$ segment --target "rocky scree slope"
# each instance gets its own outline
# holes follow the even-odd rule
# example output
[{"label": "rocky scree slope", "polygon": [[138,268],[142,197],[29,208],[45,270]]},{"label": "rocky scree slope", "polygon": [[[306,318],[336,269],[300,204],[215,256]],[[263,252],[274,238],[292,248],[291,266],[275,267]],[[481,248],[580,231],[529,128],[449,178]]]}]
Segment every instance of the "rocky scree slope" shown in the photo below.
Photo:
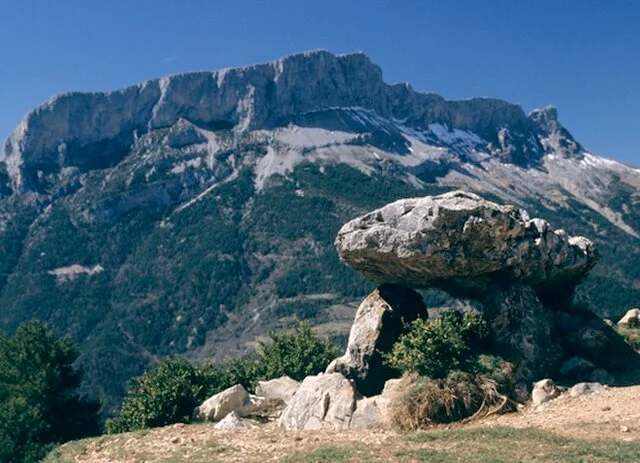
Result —
[{"label": "rocky scree slope", "polygon": [[[0,330],[10,332],[23,320],[40,317],[79,340],[91,388],[113,405],[122,394],[125,380],[162,356],[182,351],[194,356],[225,355],[247,348],[247,341],[294,316],[312,319],[328,328],[348,328],[356,301],[373,288],[366,280],[340,264],[332,244],[335,234],[346,220],[400,198],[423,196],[462,187],[496,201],[525,207],[532,215],[546,217],[557,228],[594,237],[602,258],[578,291],[578,298],[604,315],[619,316],[638,299],[639,199],[640,171],[586,151],[559,123],[556,110],[550,106],[526,115],[519,106],[495,99],[478,98],[450,102],[435,94],[415,92],[408,84],[386,85],[381,70],[362,54],[336,56],[323,50],[289,56],[272,63],[218,71],[178,74],[110,93],[70,93],[57,96],[28,113],[4,144],[0,167]],[[426,302],[431,306],[446,303],[447,295],[431,292]]]}]

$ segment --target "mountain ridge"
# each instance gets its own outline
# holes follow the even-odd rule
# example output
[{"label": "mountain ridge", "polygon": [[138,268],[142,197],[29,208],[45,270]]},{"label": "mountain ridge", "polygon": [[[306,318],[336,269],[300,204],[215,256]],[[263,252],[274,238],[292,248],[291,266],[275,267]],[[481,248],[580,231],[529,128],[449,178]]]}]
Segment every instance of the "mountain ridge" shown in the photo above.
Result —
[{"label": "mountain ridge", "polygon": [[[465,100],[447,100],[433,93],[419,93],[406,84],[385,84],[381,69],[362,53],[335,55],[321,50],[290,55],[273,62],[210,72],[203,71],[176,74],[110,92],[70,92],[54,96],[27,114],[5,142],[2,156],[15,186],[33,183],[28,166],[52,168],[75,164],[70,151],[93,143],[112,142],[114,138],[169,127],[183,117],[198,125],[226,124],[241,132],[262,127],[275,127],[283,124],[294,114],[340,106],[364,107],[386,118],[404,119],[411,127],[422,128],[430,123],[443,123],[454,129],[471,130],[484,135],[508,159],[517,163],[537,165],[541,146],[530,137],[535,125],[541,125],[531,117],[546,110],[533,111],[528,117],[519,105],[493,98],[472,98]],[[495,132],[497,127],[509,127],[515,152],[505,153],[504,140]],[[92,107],[93,113],[88,117],[86,107]],[[555,115],[555,125],[562,130]]]}]

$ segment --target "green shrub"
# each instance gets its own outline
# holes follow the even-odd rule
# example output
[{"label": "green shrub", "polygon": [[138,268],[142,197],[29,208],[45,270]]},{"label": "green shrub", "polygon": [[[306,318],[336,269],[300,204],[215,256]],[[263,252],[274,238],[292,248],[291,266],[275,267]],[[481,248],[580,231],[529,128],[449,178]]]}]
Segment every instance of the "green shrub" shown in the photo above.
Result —
[{"label": "green shrub", "polygon": [[329,339],[321,340],[313,330],[309,322],[299,322],[292,332],[283,331],[279,333],[271,332],[267,342],[261,342],[258,357],[258,361],[264,370],[263,377],[269,379],[285,375],[299,381],[310,375],[314,375],[324,371],[327,365],[340,354],[338,346]]},{"label": "green shrub", "polygon": [[107,421],[105,430],[109,433],[117,433],[190,421],[194,409],[209,397],[234,385],[241,384],[250,391],[254,390],[257,381],[287,375],[298,380],[324,370],[327,364],[338,355],[338,348],[328,340],[320,340],[308,323],[300,322],[292,332],[271,333],[268,341],[260,343],[259,352],[255,355],[204,366],[195,366],[181,358],[165,360],[151,370],[132,380],[126,397],[120,409],[116,411],[114,418]]},{"label": "green shrub", "polygon": [[12,337],[0,337],[0,461],[10,463],[27,463],[39,461],[53,444],[98,434],[100,430],[98,412],[100,404],[80,396],[77,391],[81,381],[82,372],[73,366],[78,354],[72,342],[66,338],[59,338],[39,322],[29,322],[20,326]]},{"label": "green shrub", "polygon": [[389,354],[385,354],[385,359],[390,366],[402,372],[415,372],[422,376],[438,379],[446,377],[449,372],[455,369],[470,370],[475,359],[474,351],[486,334],[486,327],[480,316],[472,312],[463,312],[456,310],[447,310],[440,318],[431,320],[417,319],[410,323]]},{"label": "green shrub", "polygon": [[203,400],[208,389],[206,382],[207,376],[203,374],[201,370],[190,364],[187,360],[179,358],[163,361],[153,369],[132,380],[126,397],[121,407],[116,413],[113,419],[107,421],[105,430],[109,433],[117,433],[152,427],[162,426],[178,422],[188,422],[194,409]]}]

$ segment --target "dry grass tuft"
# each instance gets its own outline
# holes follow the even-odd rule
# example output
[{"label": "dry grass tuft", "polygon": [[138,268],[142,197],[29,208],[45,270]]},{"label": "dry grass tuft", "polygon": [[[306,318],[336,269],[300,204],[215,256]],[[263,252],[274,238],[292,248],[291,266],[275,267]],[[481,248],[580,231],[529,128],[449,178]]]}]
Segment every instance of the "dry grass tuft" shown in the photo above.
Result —
[{"label": "dry grass tuft", "polygon": [[483,376],[475,376],[467,372],[451,372],[445,379],[433,379],[411,374],[405,376],[398,392],[394,398],[391,408],[391,421],[400,430],[414,430],[423,429],[436,424],[449,423],[457,421],[468,421],[495,413],[504,411],[510,404],[509,399],[498,391],[498,386],[496,382]]}]

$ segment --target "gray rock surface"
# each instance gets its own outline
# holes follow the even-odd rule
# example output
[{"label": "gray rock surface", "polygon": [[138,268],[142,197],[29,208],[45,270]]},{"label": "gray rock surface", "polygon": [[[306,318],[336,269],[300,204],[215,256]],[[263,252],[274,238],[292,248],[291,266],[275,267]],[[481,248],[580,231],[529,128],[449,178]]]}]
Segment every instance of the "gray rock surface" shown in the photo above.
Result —
[{"label": "gray rock surface", "polygon": [[428,316],[426,308],[420,294],[405,286],[392,284],[383,284],[363,300],[356,313],[354,321],[351,327],[346,353],[328,366],[326,373],[338,372],[349,378],[354,380],[358,391],[367,396],[374,395],[381,392],[387,380],[394,377],[397,373],[384,364],[382,355],[391,351],[392,346],[398,339],[403,329],[404,324],[421,317]]},{"label": "gray rock surface", "polygon": [[559,396],[560,392],[557,388],[553,380],[547,378],[534,383],[531,397],[534,406],[537,406],[547,402]]},{"label": "gray rock surface", "polygon": [[595,382],[600,383],[606,385],[615,385],[616,381],[614,376],[609,373],[608,371],[603,368],[597,368],[590,374],[588,378],[590,382]]},{"label": "gray rock surface", "polygon": [[256,426],[242,419],[237,412],[233,411],[226,415],[222,420],[215,424],[215,429],[232,429],[236,430],[243,429],[252,429],[256,428]]},{"label": "gray rock surface", "polygon": [[339,373],[315,375],[304,379],[300,387],[280,417],[279,425],[288,430],[342,429],[349,429],[354,411],[356,407],[356,391],[352,382]]},{"label": "gray rock surface", "polygon": [[217,71],[177,74],[112,92],[66,93],[54,97],[27,114],[5,143],[4,151],[9,173],[16,185],[24,186],[29,184],[33,169],[66,167],[78,161],[75,156],[63,155],[80,148],[116,143],[126,147],[133,138],[155,129],[170,127],[182,118],[199,126],[232,128],[238,132],[272,127],[283,121],[335,107],[356,107],[374,111],[382,117],[403,119],[407,125],[425,128],[432,123],[445,124],[452,128],[475,131],[489,140],[497,139],[498,133],[509,133],[508,143],[490,143],[480,140],[487,152],[493,153],[500,159],[525,165],[539,164],[544,149],[536,134],[543,126],[527,117],[520,106],[495,99],[478,98],[462,101],[447,101],[437,95],[417,93],[409,85],[388,85],[383,82],[381,69],[360,53],[337,56],[325,51],[313,51],[285,57],[270,63]]},{"label": "gray rock surface", "polygon": [[495,289],[488,293],[484,301],[484,317],[490,328],[491,336],[491,342],[496,350],[516,365],[515,379],[528,382],[549,373],[559,359],[561,352],[552,337],[553,316],[549,309],[544,307],[531,287],[516,284],[505,290]]},{"label": "gray rock surface", "polygon": [[271,401],[281,401],[287,405],[300,386],[300,382],[294,380],[287,376],[283,376],[281,377],[265,381],[259,381],[256,387],[256,395]]},{"label": "gray rock surface", "polygon": [[601,393],[606,390],[605,386],[597,382],[583,382],[575,385],[570,389],[569,393],[571,397],[575,397],[592,394]]},{"label": "gray rock surface", "polygon": [[264,399],[262,398],[250,395],[242,385],[238,384],[227,389],[211,397],[205,401],[195,410],[195,414],[199,419],[211,421],[218,421],[232,412],[236,412],[240,416],[247,416],[259,410]]},{"label": "gray rock surface", "polygon": [[577,378],[586,379],[593,373],[596,367],[592,362],[577,356],[573,356],[563,362],[560,366],[559,371],[560,375],[569,378]]},{"label": "gray rock surface", "polygon": [[388,405],[387,401],[379,395],[358,400],[350,424],[350,429],[354,429],[367,428],[379,426],[383,423],[385,411]]},{"label": "gray rock surface", "polygon": [[518,281],[534,286],[541,295],[549,293],[570,293],[578,282],[585,276],[595,263],[594,244],[586,238],[569,236],[561,230],[553,230],[547,222],[541,219],[530,219],[526,211],[510,206],[502,206],[465,191],[455,191],[437,196],[399,200],[348,222],[340,230],[336,239],[336,247],[343,262],[373,281],[398,283],[417,288],[437,287],[459,295],[481,296],[491,284]]}]

